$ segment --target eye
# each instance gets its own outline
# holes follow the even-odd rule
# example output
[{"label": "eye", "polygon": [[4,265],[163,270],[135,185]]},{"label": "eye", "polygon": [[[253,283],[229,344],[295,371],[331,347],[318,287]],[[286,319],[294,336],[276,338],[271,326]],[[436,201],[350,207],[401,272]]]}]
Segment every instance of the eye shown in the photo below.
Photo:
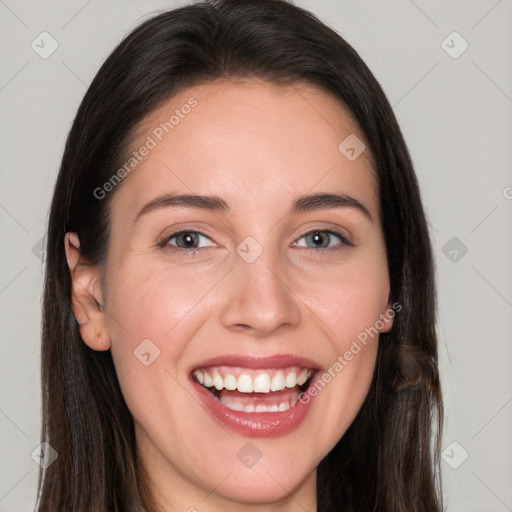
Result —
[{"label": "eye", "polygon": [[346,245],[350,246],[352,245],[342,234],[329,230],[314,230],[304,235],[296,242],[296,246],[314,249],[333,249],[341,245]]},{"label": "eye", "polygon": [[165,246],[172,250],[182,250],[192,252],[211,246],[215,244],[208,244],[208,241],[212,241],[205,235],[195,231],[181,231],[167,236],[159,242],[158,246]]}]

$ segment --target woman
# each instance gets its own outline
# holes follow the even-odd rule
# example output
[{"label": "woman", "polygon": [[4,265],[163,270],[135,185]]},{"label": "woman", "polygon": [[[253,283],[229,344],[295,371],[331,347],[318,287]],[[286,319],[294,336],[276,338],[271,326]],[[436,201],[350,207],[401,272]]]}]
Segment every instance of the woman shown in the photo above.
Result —
[{"label": "woman", "polygon": [[41,476],[39,510],[105,511],[244,510],[437,511],[442,508],[436,478],[442,410],[438,371],[432,255],[416,179],[403,137],[384,93],[360,57],[343,39],[309,13],[281,0],[227,0],[200,3],[164,13],[140,25],[114,50],[95,77],[79,109],[68,138],[50,212],[44,304],[43,355],[43,437],[59,455]]}]

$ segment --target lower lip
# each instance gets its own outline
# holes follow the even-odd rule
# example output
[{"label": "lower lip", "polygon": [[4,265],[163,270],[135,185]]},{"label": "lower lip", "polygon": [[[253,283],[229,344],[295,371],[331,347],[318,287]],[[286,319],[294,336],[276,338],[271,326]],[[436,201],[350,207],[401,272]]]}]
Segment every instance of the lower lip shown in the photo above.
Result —
[{"label": "lower lip", "polygon": [[[278,437],[289,433],[294,430],[300,425],[307,415],[311,408],[313,398],[310,396],[306,403],[299,400],[293,407],[286,411],[251,413],[233,410],[224,405],[203,386],[196,382],[191,376],[191,381],[194,387],[195,393],[203,407],[214,419],[222,425],[245,436],[254,437]],[[313,385],[317,377],[316,375],[310,385]]]}]

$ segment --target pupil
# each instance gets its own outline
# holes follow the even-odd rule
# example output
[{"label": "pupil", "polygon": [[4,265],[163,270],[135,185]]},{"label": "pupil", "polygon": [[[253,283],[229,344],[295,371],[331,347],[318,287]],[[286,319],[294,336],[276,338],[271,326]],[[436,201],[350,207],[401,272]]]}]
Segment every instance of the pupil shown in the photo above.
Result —
[{"label": "pupil", "polygon": [[324,242],[326,242],[328,243],[327,237],[328,235],[326,233],[316,232],[311,236],[313,236],[313,240],[315,244],[320,245],[326,245],[322,243]]},{"label": "pupil", "polygon": [[194,234],[188,233],[181,235],[183,243],[188,247],[194,246],[195,239],[193,235]]}]

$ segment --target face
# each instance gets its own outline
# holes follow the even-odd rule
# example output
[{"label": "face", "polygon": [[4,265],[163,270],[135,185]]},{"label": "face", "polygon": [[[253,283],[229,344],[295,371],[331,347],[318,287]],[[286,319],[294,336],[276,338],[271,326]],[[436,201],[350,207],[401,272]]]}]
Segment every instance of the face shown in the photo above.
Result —
[{"label": "face", "polygon": [[[348,429],[367,395],[376,359],[378,334],[391,328],[387,263],[379,215],[378,192],[367,149],[359,156],[361,136],[337,99],[309,85],[281,86],[255,81],[221,81],[189,88],[166,102],[141,123],[133,150],[139,153],[112,199],[110,245],[104,266],[75,273],[73,304],[84,341],[97,350],[111,349],[122,391],[135,423],[138,450],[158,500],[170,510],[243,510],[243,504],[260,503],[260,511],[279,502],[285,511],[301,505],[312,510],[315,505],[315,468]],[[79,241],[69,238],[67,248],[69,267],[77,269],[76,251]],[[104,310],[96,310],[87,292],[104,305]]]}]

